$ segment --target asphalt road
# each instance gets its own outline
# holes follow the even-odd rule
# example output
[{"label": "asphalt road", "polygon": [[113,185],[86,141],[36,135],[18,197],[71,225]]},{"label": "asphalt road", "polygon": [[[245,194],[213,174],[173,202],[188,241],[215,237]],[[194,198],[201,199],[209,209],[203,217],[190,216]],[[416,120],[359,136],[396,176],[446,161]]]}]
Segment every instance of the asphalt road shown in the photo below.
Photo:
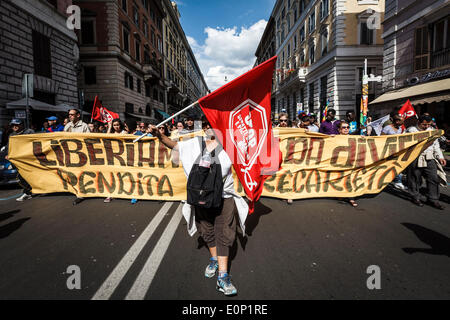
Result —
[{"label": "asphalt road", "polygon": [[[180,203],[141,201],[134,205],[125,200],[115,200],[109,204],[103,203],[102,199],[89,199],[76,206],[72,205],[73,195],[63,194],[39,196],[23,203],[16,202],[14,198],[21,190],[3,187],[0,191],[0,299],[142,299],[157,300],[168,299],[185,300],[248,299],[255,300],[328,299],[450,299],[450,209],[448,192],[442,195],[443,203],[447,205],[447,210],[441,211],[429,207],[419,208],[409,202],[401,192],[385,191],[377,196],[358,200],[359,206],[356,210],[346,203],[332,199],[297,200],[290,207],[286,202],[274,199],[262,199],[247,223],[248,238],[239,237],[232,251],[231,275],[239,292],[237,297],[227,298],[215,290],[215,280],[204,278],[203,273],[208,261],[208,252],[197,235],[192,238],[187,235],[185,222],[181,218]],[[369,290],[366,282],[373,273],[367,273],[368,266],[379,266],[381,289]],[[80,289],[69,289],[67,283],[75,284],[76,274],[80,274]],[[78,267],[79,273],[73,271],[70,266]]]}]

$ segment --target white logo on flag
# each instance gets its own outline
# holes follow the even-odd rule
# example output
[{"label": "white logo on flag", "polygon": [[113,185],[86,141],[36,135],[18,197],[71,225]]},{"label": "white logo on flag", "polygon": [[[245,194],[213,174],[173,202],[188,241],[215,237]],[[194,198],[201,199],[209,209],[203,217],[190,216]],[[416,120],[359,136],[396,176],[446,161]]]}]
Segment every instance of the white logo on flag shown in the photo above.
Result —
[{"label": "white logo on flag", "polygon": [[101,112],[103,120],[109,123],[109,122],[113,121],[113,118],[109,112],[108,112],[102,107],[101,109],[100,107],[100,112]]},{"label": "white logo on flag", "polygon": [[[229,118],[229,132],[231,140],[235,146],[240,161],[245,168],[240,170],[245,174],[245,182],[249,190],[253,190],[258,184],[254,181],[253,181],[249,172],[253,166],[260,153],[268,134],[266,109],[249,99],[247,99],[232,111]],[[258,131],[260,135],[258,138]]]}]

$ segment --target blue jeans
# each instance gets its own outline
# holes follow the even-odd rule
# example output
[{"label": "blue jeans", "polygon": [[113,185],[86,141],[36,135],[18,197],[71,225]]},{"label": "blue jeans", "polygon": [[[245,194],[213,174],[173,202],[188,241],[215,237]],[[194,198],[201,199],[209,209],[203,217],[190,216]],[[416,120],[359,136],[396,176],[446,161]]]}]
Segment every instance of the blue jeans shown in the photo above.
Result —
[{"label": "blue jeans", "polygon": [[393,183],[402,183],[402,180],[403,174],[401,173],[395,177],[393,181]]}]

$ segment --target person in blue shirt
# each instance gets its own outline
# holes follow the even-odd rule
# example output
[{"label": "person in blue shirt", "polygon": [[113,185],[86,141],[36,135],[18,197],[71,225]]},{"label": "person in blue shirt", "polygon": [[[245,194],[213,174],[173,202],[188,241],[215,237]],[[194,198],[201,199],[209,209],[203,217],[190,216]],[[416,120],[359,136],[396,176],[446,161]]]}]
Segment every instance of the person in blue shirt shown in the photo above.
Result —
[{"label": "person in blue shirt", "polygon": [[349,132],[350,135],[356,134],[358,131],[358,124],[356,120],[355,112],[353,111],[347,111],[346,114],[346,120],[350,127]]},{"label": "person in blue shirt", "polygon": [[64,131],[64,126],[61,126],[63,125],[57,123],[58,120],[56,116],[52,116],[45,119],[48,121],[48,127],[46,130],[46,132],[60,132]]}]

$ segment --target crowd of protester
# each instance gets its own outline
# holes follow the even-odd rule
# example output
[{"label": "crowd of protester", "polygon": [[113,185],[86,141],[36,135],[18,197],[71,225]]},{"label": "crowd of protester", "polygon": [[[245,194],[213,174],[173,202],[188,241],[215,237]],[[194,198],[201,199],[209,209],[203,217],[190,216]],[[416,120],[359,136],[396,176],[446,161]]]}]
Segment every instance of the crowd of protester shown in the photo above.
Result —
[{"label": "crowd of protester", "polygon": [[[449,146],[448,136],[450,129],[448,124],[444,124],[442,129],[446,131],[444,136],[423,152],[419,158],[410,165],[404,174],[399,174],[392,183],[394,188],[410,193],[413,203],[419,206],[424,206],[418,190],[421,184],[421,176],[425,178],[427,185],[427,198],[429,205],[439,209],[445,209],[439,202],[439,180],[438,173],[447,165],[441,149],[447,150]],[[355,112],[351,111],[347,112],[344,119],[337,119],[335,109],[328,109],[323,121],[315,114],[310,114],[300,111],[297,119],[291,121],[288,114],[284,112],[280,113],[278,119],[274,119],[273,126],[283,128],[300,128],[312,133],[320,133],[330,135],[377,135],[371,126],[372,118],[368,118],[366,124],[358,126],[356,119]],[[68,116],[60,122],[56,116],[49,116],[42,125],[40,132],[61,132],[127,134],[139,136],[145,135],[152,136],[151,132],[153,123],[146,123],[142,121],[124,120],[116,119],[108,124],[97,122],[84,123],[81,119],[80,110],[74,109],[69,111]],[[427,112],[418,117],[411,117],[405,121],[398,113],[398,108],[391,112],[389,119],[382,124],[381,135],[403,134],[418,131],[438,129],[435,119]],[[158,130],[166,136],[176,139],[180,136],[202,129],[194,126],[196,118],[189,116],[182,121],[177,121],[161,126]],[[25,129],[23,121],[19,119],[13,119],[8,127],[1,131],[1,147],[8,147],[9,136],[20,134],[29,134],[37,131],[32,129]],[[32,198],[31,189],[24,179],[18,177],[25,192],[17,201],[22,201]],[[357,207],[356,199],[347,199],[352,206]],[[83,201],[83,198],[77,197],[73,203],[75,205]],[[112,197],[104,199],[105,204],[112,201]],[[291,205],[294,201],[290,199],[286,202]],[[131,203],[135,204],[137,200],[132,198]],[[208,123],[203,118],[201,123]]]},{"label": "crowd of protester", "polygon": [[[440,181],[446,181],[445,174],[443,169],[447,164],[442,150],[449,150],[449,124],[444,123],[442,128],[446,134],[434,142],[434,144],[427,149],[409,166],[405,172],[397,175],[391,185],[395,188],[401,190],[410,194],[412,202],[421,207],[423,206],[425,201],[433,207],[442,210],[446,209],[439,201],[439,187]],[[320,124],[315,114],[310,114],[300,111],[298,114],[298,119],[294,121],[290,121],[287,112],[280,112],[278,120],[273,121],[273,126],[283,128],[301,128],[309,132],[318,132],[329,135],[351,135],[374,136],[378,135],[371,125],[372,117],[368,117],[365,124],[358,126],[356,119],[355,112],[351,111],[346,112],[345,119],[337,120],[335,109],[329,109],[324,119]],[[396,108],[389,114],[389,119],[382,124],[381,135],[396,135],[414,132],[439,129],[434,118],[428,113],[424,113],[417,117],[411,117],[405,120],[399,113],[400,108]],[[427,186],[426,197],[421,196],[419,190],[422,183],[422,176],[425,180]],[[354,197],[346,200],[354,207],[358,206]],[[288,198],[287,203],[292,204],[293,200]],[[403,182],[406,181],[407,187]]]}]

